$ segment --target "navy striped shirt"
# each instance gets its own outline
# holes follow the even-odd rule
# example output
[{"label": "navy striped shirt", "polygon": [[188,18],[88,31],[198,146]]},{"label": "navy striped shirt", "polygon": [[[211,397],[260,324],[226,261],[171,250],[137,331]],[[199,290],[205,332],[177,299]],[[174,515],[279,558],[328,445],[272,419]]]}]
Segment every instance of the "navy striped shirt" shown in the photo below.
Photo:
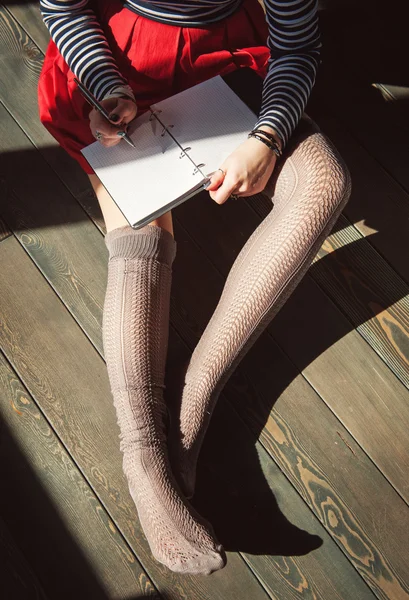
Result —
[{"label": "navy striped shirt", "polygon": [[[255,126],[269,125],[276,131],[285,145],[298,122],[304,109],[314,84],[321,48],[317,12],[317,0],[264,0],[268,32],[267,46],[271,49],[267,75],[264,81],[261,110]],[[124,88],[132,94],[114,60],[104,33],[88,0],[40,0],[41,11],[51,36],[71,70],[100,101],[120,88]],[[124,6],[148,18],[170,24],[189,27],[202,26],[227,17],[238,8],[242,0],[124,0]]]}]

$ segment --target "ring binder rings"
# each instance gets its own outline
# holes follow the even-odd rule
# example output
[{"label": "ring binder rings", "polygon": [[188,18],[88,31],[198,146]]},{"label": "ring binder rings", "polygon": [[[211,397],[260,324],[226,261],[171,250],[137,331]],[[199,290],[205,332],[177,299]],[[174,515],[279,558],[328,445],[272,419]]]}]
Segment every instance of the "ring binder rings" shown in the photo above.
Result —
[{"label": "ring binder rings", "polygon": [[182,148],[181,154],[180,152],[179,158],[183,158],[186,154],[187,151],[192,149],[190,148],[192,147],[188,147],[183,149]]},{"label": "ring binder rings", "polygon": [[81,151],[131,226],[140,228],[192,197],[205,188],[212,173],[220,167],[231,152],[247,139],[248,132],[254,127],[256,116],[219,75],[152,105],[131,123],[128,133],[135,144],[135,148],[121,143],[109,149],[96,142]]},{"label": "ring binder rings", "polygon": [[164,136],[167,131],[169,134],[169,129],[175,126],[171,124],[172,125],[164,126],[161,134],[160,134],[162,138]]},{"label": "ring binder rings", "polygon": [[150,121],[152,121],[156,114],[160,114],[162,111],[163,110],[155,110],[149,109],[151,110],[151,114],[149,118]]},{"label": "ring binder rings", "polygon": [[205,168],[205,163],[200,163],[200,164],[196,166],[192,174],[194,175],[199,172],[200,172],[200,171],[204,166]]}]

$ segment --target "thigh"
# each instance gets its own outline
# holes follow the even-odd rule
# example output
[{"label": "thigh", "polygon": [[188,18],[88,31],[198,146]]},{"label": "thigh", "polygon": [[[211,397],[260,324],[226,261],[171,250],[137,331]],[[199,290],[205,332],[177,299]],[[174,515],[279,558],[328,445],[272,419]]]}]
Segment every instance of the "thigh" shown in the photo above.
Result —
[{"label": "thigh", "polygon": [[[104,219],[107,231],[108,232],[112,230],[129,224],[116,204],[99,179],[94,173],[90,175],[88,175],[93,188],[96,194]],[[150,225],[155,225],[167,230],[174,236],[172,215],[171,210],[165,214],[151,222]]]}]

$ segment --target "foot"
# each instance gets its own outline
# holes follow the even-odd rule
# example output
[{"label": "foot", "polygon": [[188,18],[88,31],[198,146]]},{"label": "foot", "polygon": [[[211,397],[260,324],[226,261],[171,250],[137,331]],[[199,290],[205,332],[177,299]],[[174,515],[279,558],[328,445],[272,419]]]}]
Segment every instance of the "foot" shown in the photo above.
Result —
[{"label": "foot", "polygon": [[166,455],[160,448],[145,448],[134,451],[128,447],[124,456],[124,472],[128,479],[129,489],[136,506],[140,522],[154,557],[174,572],[190,574],[209,574],[224,567],[226,561],[222,546],[217,542],[212,528],[183,497],[172,475]]},{"label": "foot", "polygon": [[180,440],[175,440],[171,438],[170,443],[170,452],[173,472],[183,494],[187,499],[191,499],[194,495],[196,479],[196,472],[197,460],[192,457],[190,453],[183,450],[180,446]]}]

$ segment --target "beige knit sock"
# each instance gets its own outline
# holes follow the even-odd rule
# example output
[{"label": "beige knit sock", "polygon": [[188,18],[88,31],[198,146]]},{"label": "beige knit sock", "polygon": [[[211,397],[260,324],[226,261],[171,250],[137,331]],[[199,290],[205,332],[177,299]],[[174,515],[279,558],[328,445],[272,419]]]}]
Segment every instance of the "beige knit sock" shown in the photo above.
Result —
[{"label": "beige knit sock", "polygon": [[123,453],[123,469],[128,481],[130,493],[136,505],[140,522],[155,558],[175,572],[208,574],[224,566],[221,546],[217,544],[211,528],[183,498],[171,472],[166,449],[166,409],[163,396],[169,325],[169,311],[172,265],[176,251],[176,244],[171,233],[157,226],[150,225],[138,230],[125,225],[106,234],[105,241],[109,251],[108,278],[103,317],[103,342],[107,367],[120,433],[120,448]]},{"label": "beige knit sock", "polygon": [[330,143],[307,119],[300,124],[298,136],[294,138],[273,178],[276,182],[274,191],[269,190],[274,202],[274,208],[254,232],[240,252],[227,278],[221,298],[215,311],[193,353],[187,370],[181,404],[179,438],[172,439],[172,462],[175,473],[187,497],[193,495],[197,458],[217,399],[224,385],[238,364],[270,322],[300,281],[337,219],[350,194],[350,183],[348,171]]}]

